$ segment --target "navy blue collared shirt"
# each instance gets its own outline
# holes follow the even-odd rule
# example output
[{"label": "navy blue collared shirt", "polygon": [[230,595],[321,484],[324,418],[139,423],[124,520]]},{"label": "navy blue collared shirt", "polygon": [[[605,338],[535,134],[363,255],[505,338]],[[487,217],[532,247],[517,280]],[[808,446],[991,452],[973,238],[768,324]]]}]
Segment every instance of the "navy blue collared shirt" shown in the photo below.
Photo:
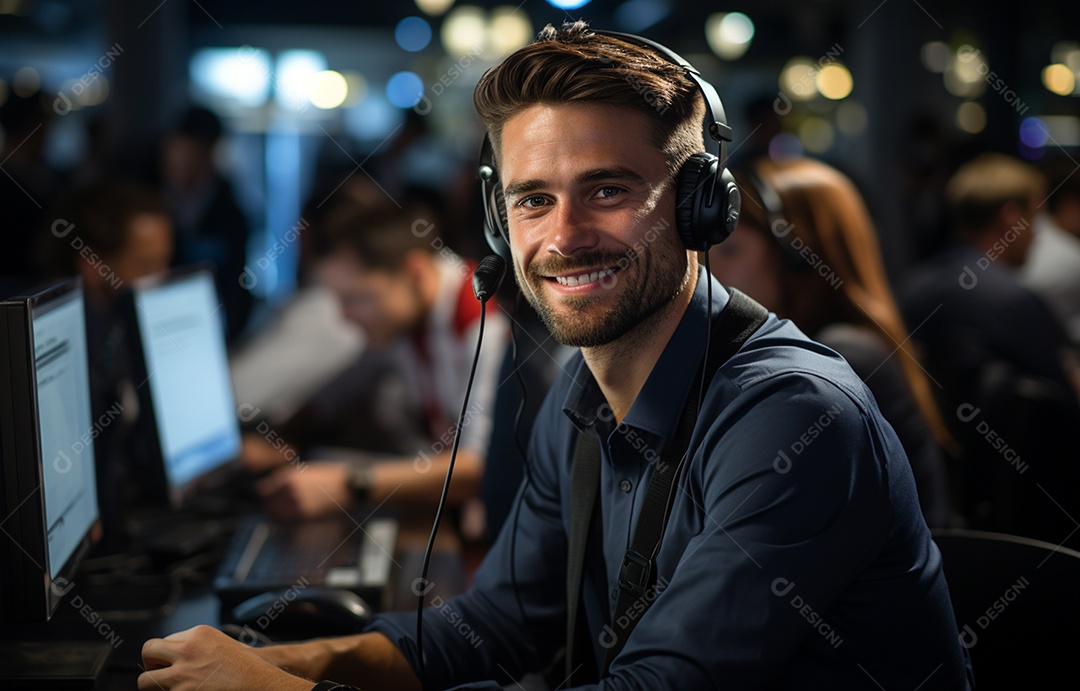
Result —
[{"label": "navy blue collared shirt", "polygon": [[[909,464],[897,439],[862,382],[836,353],[807,339],[792,323],[771,317],[709,381],[656,564],[656,586],[646,593],[651,602],[603,680],[581,689],[785,689],[806,688],[955,690],[967,688],[966,666],[938,551],[922,518]],[[478,571],[471,591],[425,612],[426,688],[497,688],[526,673],[543,669],[565,642],[565,589],[571,465],[578,434],[597,434],[603,442],[598,520],[593,522],[582,585],[585,619],[597,663],[622,626],[612,619],[617,576],[651,474],[674,432],[703,355],[707,309],[716,317],[727,304],[727,292],[714,280],[710,307],[703,273],[688,309],[626,417],[617,425],[594,379],[579,354],[550,391],[535,424],[529,448],[531,482],[519,491],[520,516],[513,555],[509,520]],[[395,613],[375,617],[369,629],[387,634],[416,669],[415,614]],[[515,560],[516,584],[511,581],[511,557]]]}]

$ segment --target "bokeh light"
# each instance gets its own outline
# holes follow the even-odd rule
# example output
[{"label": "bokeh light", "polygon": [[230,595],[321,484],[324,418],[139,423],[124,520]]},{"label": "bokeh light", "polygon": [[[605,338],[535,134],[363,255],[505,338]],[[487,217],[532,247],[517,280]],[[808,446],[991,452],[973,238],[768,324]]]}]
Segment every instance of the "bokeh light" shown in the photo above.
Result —
[{"label": "bokeh light", "polygon": [[493,9],[491,13],[490,25],[488,30],[489,42],[493,51],[500,57],[507,55],[528,44],[532,39],[533,32],[531,23],[523,8],[510,6],[501,6]]},{"label": "bokeh light", "polygon": [[345,108],[350,108],[356,105],[363,100],[367,93],[368,89],[368,83],[363,74],[355,71],[344,70],[340,73],[345,78],[347,86],[347,95],[345,100],[341,105]]},{"label": "bokeh light", "polygon": [[309,93],[309,99],[313,105],[321,109],[332,109],[341,106],[345,101],[348,95],[348,84],[346,78],[341,73],[331,70],[327,70],[318,73],[314,76]]},{"label": "bokeh light", "polygon": [[411,108],[419,102],[424,90],[424,84],[420,77],[411,71],[402,71],[391,76],[387,83],[386,90],[387,99],[394,105],[400,108]]},{"label": "bokeh light", "polygon": [[589,3],[591,0],[547,0],[548,3],[554,7],[561,10],[574,10],[579,9]]},{"label": "bokeh light", "polygon": [[956,116],[956,122],[960,129],[968,133],[973,134],[979,133],[986,127],[987,117],[985,110],[979,103],[972,101],[963,102],[957,109]]},{"label": "bokeh light", "polygon": [[947,44],[941,41],[932,41],[923,45],[920,51],[920,58],[923,65],[927,70],[933,73],[942,73],[948,64],[949,60],[952,55],[952,50]]},{"label": "bokeh light", "polygon": [[445,13],[453,4],[454,0],[415,0],[416,6],[422,11],[431,16],[439,16]]},{"label": "bokeh light", "polygon": [[833,100],[842,100],[852,93],[853,86],[853,79],[848,69],[839,63],[832,63],[822,68],[818,73],[815,81],[818,91],[827,98]]},{"label": "bokeh light", "polygon": [[1029,117],[1022,120],[1019,130],[1020,139],[1023,144],[1031,148],[1039,148],[1045,145],[1048,138],[1048,134],[1044,123],[1038,117]]},{"label": "bokeh light", "polygon": [[275,97],[278,104],[287,109],[297,111],[303,111],[309,103],[308,94],[311,85],[316,75],[327,69],[326,58],[321,52],[307,50],[290,50],[280,53],[276,63]]},{"label": "bokeh light", "polygon": [[204,94],[217,98],[231,100],[248,107],[258,107],[265,103],[271,91],[271,57],[267,51],[249,46],[237,48],[206,48],[198,50],[193,56],[189,64],[189,77],[193,85]]},{"label": "bokeh light", "polygon": [[441,33],[441,41],[445,50],[452,56],[459,57],[470,54],[478,54],[483,49],[486,31],[486,23],[484,11],[480,8],[475,6],[459,6],[449,13],[442,26]]},{"label": "bokeh light", "polygon": [[990,72],[989,66],[982,53],[973,49],[969,46],[964,46],[949,62],[943,75],[944,84],[949,93],[962,98],[974,98],[984,94],[986,87],[984,76]]},{"label": "bokeh light", "polygon": [[723,59],[732,60],[739,58],[746,53],[754,36],[755,28],[752,20],[745,14],[738,12],[712,14],[706,21],[705,32],[708,43],[715,54]]},{"label": "bokeh light", "polygon": [[430,43],[432,36],[432,30],[430,24],[421,17],[412,16],[403,18],[396,26],[394,33],[397,44],[404,50],[411,52],[418,52],[424,49]]},{"label": "bokeh light", "polygon": [[797,56],[792,58],[786,63],[781,72],[779,85],[781,89],[795,101],[809,101],[817,95],[817,88],[815,82],[815,68],[814,63],[809,57]]},{"label": "bokeh light", "polygon": [[1064,96],[1072,94],[1076,86],[1076,76],[1072,70],[1066,65],[1061,63],[1058,63],[1046,66],[1042,72],[1042,82],[1046,89],[1055,94]]}]

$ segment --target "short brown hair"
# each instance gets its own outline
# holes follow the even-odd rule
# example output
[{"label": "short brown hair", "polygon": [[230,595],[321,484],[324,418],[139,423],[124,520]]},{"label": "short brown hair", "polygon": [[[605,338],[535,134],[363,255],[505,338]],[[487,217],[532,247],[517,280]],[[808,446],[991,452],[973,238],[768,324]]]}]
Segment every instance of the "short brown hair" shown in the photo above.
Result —
[{"label": "short brown hair", "polygon": [[443,247],[433,215],[430,210],[419,206],[407,206],[400,208],[391,202],[363,203],[348,195],[336,194],[316,223],[320,237],[316,251],[318,256],[324,257],[344,250],[353,252],[367,270],[396,271],[401,268],[407,255],[416,250],[434,254]]},{"label": "short brown hair", "polygon": [[669,172],[673,174],[691,154],[705,150],[702,133],[704,101],[697,88],[680,67],[650,49],[590,31],[586,23],[580,20],[556,30],[550,23],[539,33],[535,42],[515,52],[482,76],[474,93],[474,106],[488,133],[497,161],[500,154],[502,128],[506,121],[530,106],[594,102],[635,109],[649,116],[651,142],[667,156]]},{"label": "short brown hair", "polygon": [[960,167],[948,181],[945,192],[949,209],[956,231],[962,235],[978,235],[988,227],[1003,207],[1014,202],[1025,210],[1037,204],[1045,192],[1045,182],[1042,176],[1034,167],[1011,156],[995,153],[985,153]]}]

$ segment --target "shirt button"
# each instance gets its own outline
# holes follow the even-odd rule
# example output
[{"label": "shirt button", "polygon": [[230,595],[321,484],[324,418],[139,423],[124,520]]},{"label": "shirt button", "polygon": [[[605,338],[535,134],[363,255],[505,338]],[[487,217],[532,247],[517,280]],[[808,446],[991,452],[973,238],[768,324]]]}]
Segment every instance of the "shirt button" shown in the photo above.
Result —
[{"label": "shirt button", "polygon": [[618,594],[619,592],[617,588],[613,588],[611,592],[611,599],[613,600],[617,600],[618,598]]},{"label": "shirt button", "polygon": [[625,479],[620,482],[620,489],[625,493],[629,493],[632,488],[632,484],[629,480]]}]

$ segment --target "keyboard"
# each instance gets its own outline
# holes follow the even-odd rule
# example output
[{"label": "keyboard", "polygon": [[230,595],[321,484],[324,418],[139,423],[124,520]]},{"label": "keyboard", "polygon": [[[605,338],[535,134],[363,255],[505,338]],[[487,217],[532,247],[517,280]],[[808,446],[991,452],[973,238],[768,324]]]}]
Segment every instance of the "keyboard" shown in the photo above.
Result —
[{"label": "keyboard", "polygon": [[372,518],[361,524],[347,517],[292,523],[276,523],[264,517],[252,517],[241,521],[230,543],[214,580],[214,586],[224,612],[250,597],[273,590],[319,586],[351,590],[379,610],[387,601],[398,529],[397,521],[387,518]]}]

